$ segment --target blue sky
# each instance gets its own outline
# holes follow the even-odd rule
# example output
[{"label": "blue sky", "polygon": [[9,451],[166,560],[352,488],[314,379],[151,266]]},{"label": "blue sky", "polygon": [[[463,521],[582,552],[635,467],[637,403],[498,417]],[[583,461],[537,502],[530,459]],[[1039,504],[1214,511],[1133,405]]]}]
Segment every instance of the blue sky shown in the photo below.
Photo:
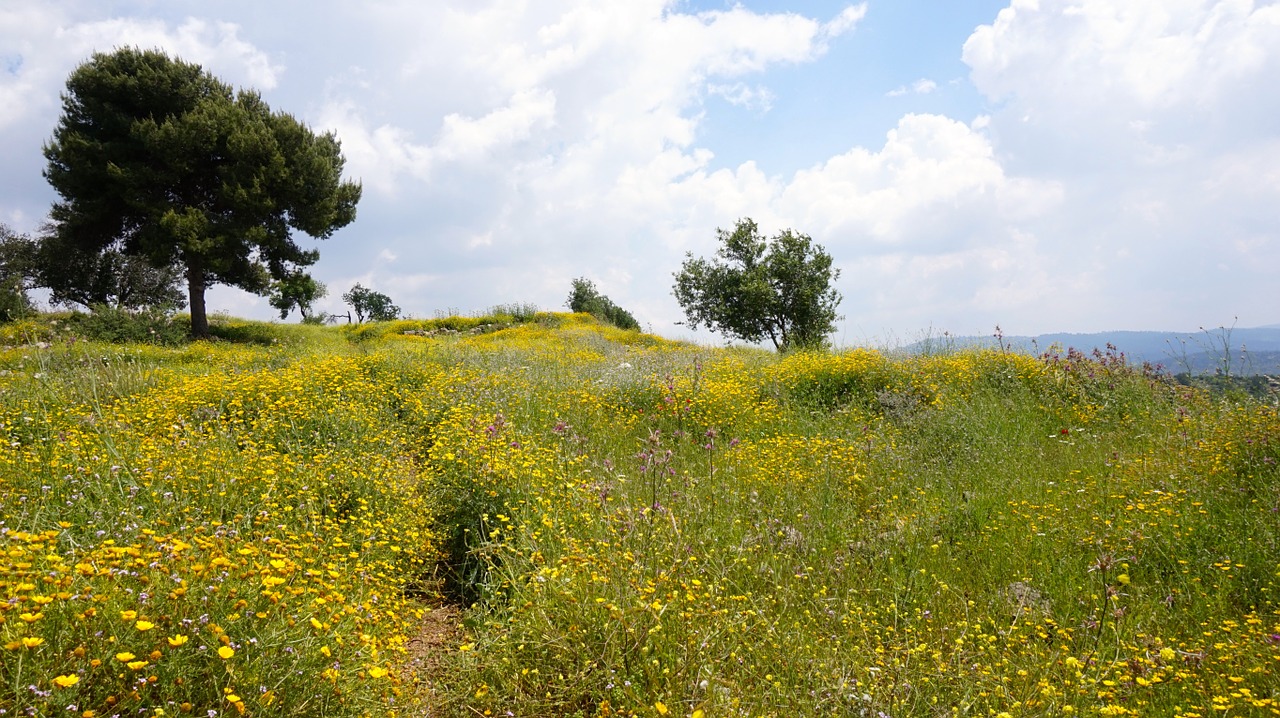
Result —
[{"label": "blue sky", "polygon": [[[832,45],[822,57],[812,62],[771,69],[762,81],[777,96],[767,113],[734,107],[725,101],[705,121],[705,137],[720,162],[730,166],[752,158],[772,172],[793,172],[858,145],[869,146],[882,142],[886,131],[906,112],[937,112],[960,118],[973,118],[983,112],[984,100],[967,79],[968,69],[961,60],[961,47],[976,26],[990,21],[1007,2],[941,2],[937,0],[898,0],[894,2],[870,3],[854,34]],[[849,4],[838,2],[784,3],[780,2],[742,3],[743,7],[762,12],[800,12],[818,18],[833,17]],[[893,96],[887,94],[923,79],[937,83],[937,89],[924,94],[913,91]],[[689,3],[691,9],[705,10],[729,7],[729,3]]]},{"label": "blue sky", "polygon": [[[419,317],[516,301],[561,309],[573,277],[585,276],[648,327],[667,336],[690,337],[669,289],[683,256],[714,253],[715,230],[749,215],[768,233],[794,227],[827,248],[841,270],[841,344],[906,342],[924,333],[988,334],[997,323],[1009,334],[1276,324],[1280,265],[1280,92],[1280,7],[1275,0],[1105,0],[714,2],[683,0],[443,0],[431,3],[315,1],[304,15],[276,3],[53,0],[0,7],[0,223],[33,232],[55,198],[41,177],[41,147],[57,121],[59,93],[69,72],[92,53],[124,45],[163,48],[239,86],[258,88],[270,104],[342,139],[349,175],[365,184],[357,221],[322,243],[313,274],[331,289],[321,307],[342,312],[340,295],[357,281],[389,294],[405,312]],[[209,295],[209,308],[256,318],[274,317],[264,299],[219,287]]]}]

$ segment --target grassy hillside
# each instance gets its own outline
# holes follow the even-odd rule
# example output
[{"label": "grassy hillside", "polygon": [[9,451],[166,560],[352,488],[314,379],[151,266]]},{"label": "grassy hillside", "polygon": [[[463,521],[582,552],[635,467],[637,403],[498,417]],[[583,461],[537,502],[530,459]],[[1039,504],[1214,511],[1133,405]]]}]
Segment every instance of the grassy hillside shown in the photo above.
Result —
[{"label": "grassy hillside", "polygon": [[[239,324],[240,340],[170,348],[54,341],[0,353],[0,643],[0,708],[12,714],[397,715],[1274,715],[1280,712],[1280,422],[1274,402],[1218,399],[1104,358],[1038,358],[988,351],[899,359],[868,351],[787,356],[695,347],[602,327],[583,315],[540,315],[529,323],[475,321],[426,336],[438,327],[297,328]],[[463,607],[458,637],[412,661],[424,611],[445,601]]]}]

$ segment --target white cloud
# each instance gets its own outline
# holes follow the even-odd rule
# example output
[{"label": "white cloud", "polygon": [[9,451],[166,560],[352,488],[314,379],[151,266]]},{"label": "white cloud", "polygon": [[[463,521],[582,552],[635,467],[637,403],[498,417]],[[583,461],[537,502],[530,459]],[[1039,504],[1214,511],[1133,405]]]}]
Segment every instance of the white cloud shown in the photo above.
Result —
[{"label": "white cloud", "polygon": [[479,119],[467,118],[455,113],[444,118],[437,150],[442,158],[451,160],[476,158],[498,147],[529,138],[534,130],[551,126],[555,117],[555,96],[550,90],[524,90],[517,92],[506,106],[494,110]]},{"label": "white cloud", "polygon": [[[1153,142],[1200,141],[1244,141],[1272,131],[1263,118],[1275,118],[1280,102],[1272,88],[1280,63],[1280,6],[1236,0],[1139,0],[1123,3],[1089,0],[1079,2],[1016,0],[990,25],[979,27],[964,45],[963,56],[972,69],[972,80],[986,96],[1007,106],[1011,114],[1028,115],[1045,130],[1067,130],[1080,121],[1090,126],[1106,125],[1124,141],[1138,134]],[[1088,143],[1094,138],[1068,130],[1063,139]],[[1223,132],[1229,123],[1235,132]]]},{"label": "white cloud", "polygon": [[159,48],[188,61],[199,63],[218,76],[237,84],[265,89],[275,88],[283,67],[273,62],[267,54],[239,37],[240,28],[237,24],[189,18],[175,27],[162,20],[115,18],[78,23],[58,7],[19,3],[0,9],[0,46],[5,48],[4,57],[8,72],[0,72],[0,129],[34,113],[45,112],[55,105],[66,76],[95,52],[108,52],[121,47]]},{"label": "white cloud", "polygon": [[824,53],[829,42],[851,29],[865,13],[864,4],[847,8],[825,24],[796,14],[757,14],[740,7],[694,15],[676,11],[670,2],[653,0],[605,5],[560,0],[536,5],[498,2],[486,9],[426,7],[374,6],[373,15],[402,27],[433,28],[448,20],[449,33],[438,42],[405,36],[413,60],[402,65],[406,77],[416,82],[444,63],[451,65],[452,105],[472,109],[445,113],[437,129],[425,135],[421,127],[433,119],[401,116],[397,122],[377,123],[360,87],[348,84],[334,85],[319,124],[336,129],[349,150],[352,171],[379,192],[402,191],[405,180],[428,181],[440,161],[468,162],[474,168],[490,167],[492,149],[517,145],[491,170],[517,175],[527,172],[546,186],[566,186],[584,178],[593,190],[599,187],[599,173],[621,175],[631,163],[644,162],[670,148],[687,148],[694,142],[702,93],[708,93],[754,110],[766,111],[775,97],[768,87],[735,79],[776,64],[806,62]]},{"label": "white cloud", "polygon": [[[1280,116],[1280,97],[1271,89],[1280,71],[1280,5],[1236,0],[1138,0],[1121,4],[1100,0],[1014,0],[990,25],[979,27],[965,43],[963,57],[972,69],[972,80],[997,108],[984,122],[1006,170],[1062,182],[1065,202],[1039,226],[1057,236],[1059,246],[1043,246],[1045,256],[1059,257],[1058,272],[1076,274],[1077,284],[1098,290],[1081,310],[1105,311],[1107,300],[1126,326],[1158,321],[1159,316],[1197,316],[1206,306],[1248,308],[1275,304],[1276,294],[1257,280],[1260,263],[1280,263],[1280,248],[1275,241],[1253,242],[1275,226],[1280,198],[1275,117]],[[1239,280],[1218,299],[1199,287],[1217,283],[1203,278],[1203,268],[1223,264]],[[1160,301],[1116,301],[1122,296],[1156,295],[1161,285],[1183,287],[1183,291],[1160,292]],[[1264,311],[1253,310],[1261,321],[1272,321]]]},{"label": "white cloud", "polygon": [[97,22],[74,23],[59,27],[56,36],[64,49],[73,50],[84,59],[93,52],[107,52],[120,47],[135,46],[144,49],[158,48],[187,61],[197,63],[227,81],[266,90],[276,87],[283,67],[272,62],[268,55],[238,36],[240,29],[237,24],[189,18],[173,29],[163,20],[136,20],[114,18]]},{"label": "white cloud", "polygon": [[826,40],[834,39],[852,30],[865,16],[867,12],[867,5],[865,2],[860,4],[846,7],[835,18],[822,25],[821,34]]},{"label": "white cloud", "polygon": [[934,92],[938,87],[936,82],[929,79],[923,78],[915,81],[909,86],[903,85],[885,94],[890,97],[897,97],[906,95],[910,93],[917,94],[928,94]]},{"label": "white cloud", "polygon": [[766,112],[771,109],[776,98],[775,94],[766,87],[762,85],[749,86],[744,83],[737,82],[730,84],[708,84],[707,89],[708,93],[722,98],[733,105],[760,112]]}]

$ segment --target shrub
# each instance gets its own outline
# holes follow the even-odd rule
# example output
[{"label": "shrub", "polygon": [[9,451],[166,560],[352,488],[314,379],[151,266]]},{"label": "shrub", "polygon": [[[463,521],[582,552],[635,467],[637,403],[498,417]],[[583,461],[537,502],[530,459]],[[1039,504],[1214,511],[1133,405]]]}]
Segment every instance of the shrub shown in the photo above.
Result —
[{"label": "shrub", "polygon": [[137,342],[176,346],[186,342],[189,334],[189,322],[162,311],[153,309],[134,312],[106,306],[95,306],[90,313],[72,313],[67,322],[68,328],[74,334],[86,339],[111,343]]}]

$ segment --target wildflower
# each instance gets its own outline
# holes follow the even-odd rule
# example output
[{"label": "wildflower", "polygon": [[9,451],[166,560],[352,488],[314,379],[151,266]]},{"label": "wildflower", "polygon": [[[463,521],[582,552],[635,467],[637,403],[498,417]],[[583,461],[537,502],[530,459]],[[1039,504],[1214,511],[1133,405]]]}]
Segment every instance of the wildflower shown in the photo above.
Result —
[{"label": "wildflower", "polygon": [[43,638],[27,636],[22,638],[21,641],[22,645],[28,648],[34,648],[45,642]]},{"label": "wildflower", "polygon": [[136,656],[129,652],[120,652],[115,655],[115,658],[120,661],[126,663],[135,660]]},{"label": "wildflower", "polygon": [[127,622],[135,619],[137,615],[136,611],[131,610],[121,611],[121,619]]},{"label": "wildflower", "polygon": [[59,675],[52,680],[54,684],[60,687],[66,688],[74,686],[79,682],[80,678],[75,675]]},{"label": "wildflower", "polygon": [[1168,647],[1161,648],[1160,655],[1161,659],[1167,662],[1172,661],[1176,657],[1176,653],[1173,649]]},{"label": "wildflower", "polygon": [[154,628],[154,624],[148,621],[144,620],[140,620],[136,622],[135,627],[138,631],[146,631],[150,630]]},{"label": "wildflower", "polygon": [[33,623],[43,617],[43,612],[37,612],[33,614],[28,612],[25,612],[19,615],[19,619],[27,623]]},{"label": "wildflower", "polygon": [[373,678],[382,678],[388,675],[389,671],[387,669],[380,667],[374,667],[369,669],[368,674]]},{"label": "wildflower", "polygon": [[172,647],[178,647],[186,643],[189,639],[189,637],[185,635],[179,634],[167,638],[168,644]]},{"label": "wildflower", "polygon": [[236,653],[233,649],[225,645],[218,648],[217,652],[219,656],[223,659],[229,659]]},{"label": "wildflower", "polygon": [[126,664],[131,670],[138,671],[150,664],[148,661],[140,660],[135,660],[137,661],[132,661]]},{"label": "wildflower", "polygon": [[667,715],[669,711],[665,704],[659,701],[654,704],[655,710],[661,715]]},{"label": "wildflower", "polygon": [[1117,581],[1122,585],[1126,586],[1130,584],[1130,576],[1126,573],[1122,573],[1117,576]]}]

